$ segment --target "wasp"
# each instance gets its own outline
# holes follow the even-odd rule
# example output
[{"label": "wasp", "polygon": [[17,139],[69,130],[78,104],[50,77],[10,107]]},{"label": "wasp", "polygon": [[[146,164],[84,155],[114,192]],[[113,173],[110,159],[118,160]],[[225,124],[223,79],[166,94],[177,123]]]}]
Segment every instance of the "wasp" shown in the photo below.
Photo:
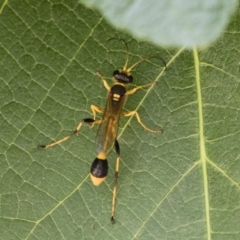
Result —
[{"label": "wasp", "polygon": [[[166,70],[166,62],[160,57],[156,57],[152,56],[141,59],[130,67],[128,67],[129,51],[127,42],[123,39],[112,38],[108,40],[118,40],[124,42],[126,49],[126,60],[123,68],[119,70],[115,70],[113,73],[114,84],[110,87],[109,85],[102,75],[98,71],[97,74],[108,92],[105,110],[99,107],[91,104],[91,109],[93,114],[93,118],[86,118],[81,121],[73,133],[59,140],[47,145],[39,145],[38,148],[43,149],[49,148],[59,144],[78,134],[83,124],[87,124],[91,127],[96,124],[100,124],[96,138],[96,157],[91,166],[90,171],[90,176],[93,184],[96,186],[100,185],[105,179],[108,173],[108,166],[107,155],[114,146],[117,157],[116,162],[113,193],[112,198],[111,219],[111,223],[115,224],[115,208],[116,202],[117,184],[120,160],[120,147],[117,138],[120,116],[128,117],[135,116],[139,124],[146,130],[155,133],[161,133],[163,130],[152,130],[143,124],[137,111],[122,112],[123,106],[128,96],[133,94],[138,90],[151,86],[156,83],[154,82],[135,87],[127,91],[127,86],[133,82],[133,77],[131,74],[132,69],[136,67],[139,64],[151,58],[159,58],[163,63]],[[98,120],[96,118],[97,113],[103,114],[102,119]]]}]

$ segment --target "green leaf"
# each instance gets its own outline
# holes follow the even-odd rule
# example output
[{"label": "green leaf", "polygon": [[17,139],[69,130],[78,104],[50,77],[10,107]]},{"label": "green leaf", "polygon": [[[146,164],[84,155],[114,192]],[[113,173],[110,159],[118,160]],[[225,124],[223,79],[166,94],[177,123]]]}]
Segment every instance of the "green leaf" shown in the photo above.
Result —
[{"label": "green leaf", "polygon": [[[3,5],[0,17],[0,124],[0,238],[5,240],[12,239],[79,239],[202,239],[212,240],[239,239],[240,168],[239,147],[240,132],[239,43],[238,35],[240,23],[238,13],[231,22],[227,30],[215,44],[206,49],[178,50],[158,48],[146,42],[140,42],[110,27],[97,12],[86,8],[74,1],[16,1],[10,0]],[[59,145],[45,150],[38,150],[37,145],[52,142],[72,133],[81,119],[92,116],[90,105],[94,104],[104,108],[107,92],[95,72],[100,71],[111,84],[112,72],[125,64],[125,46],[119,41],[107,41],[112,37],[124,38],[128,41],[130,52],[130,65],[147,56],[160,55],[168,65],[167,71],[163,71],[162,63],[156,59],[152,59],[137,66],[132,72],[134,79],[133,87],[156,81],[154,87],[138,91],[127,99],[125,111],[137,110],[144,124],[153,129],[164,129],[164,134],[154,134],[143,129],[137,122],[136,118],[122,118],[120,122],[119,139],[121,150],[121,158],[116,209],[116,224],[111,226],[110,219],[111,203],[116,153],[111,152],[108,157],[110,170],[106,181],[98,187],[93,186],[89,177],[89,170],[92,162],[96,156],[94,143],[97,132],[97,126],[91,128],[83,127],[78,135]]]},{"label": "green leaf", "polygon": [[185,46],[191,48],[195,46],[204,46],[213,42],[219,37],[229,22],[233,12],[237,9],[238,0],[196,0],[192,1],[180,0],[175,0],[171,1],[167,0],[152,0],[148,1],[142,0],[135,1],[129,0],[122,1],[102,0],[81,0],[85,5],[97,8],[108,21],[114,26],[125,30],[137,38],[146,39],[160,46]]}]

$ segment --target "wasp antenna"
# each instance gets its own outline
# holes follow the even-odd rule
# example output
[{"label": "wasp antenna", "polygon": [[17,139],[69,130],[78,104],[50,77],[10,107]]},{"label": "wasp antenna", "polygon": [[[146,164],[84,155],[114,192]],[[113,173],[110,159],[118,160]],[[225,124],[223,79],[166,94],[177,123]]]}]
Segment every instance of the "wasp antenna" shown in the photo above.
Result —
[{"label": "wasp antenna", "polygon": [[148,58],[153,58],[161,60],[165,68],[164,70],[167,70],[167,66],[165,61],[164,60],[161,56],[152,56]]},{"label": "wasp antenna", "polygon": [[126,50],[126,60],[125,64],[123,68],[123,71],[126,71],[127,69],[128,62],[129,58],[129,50],[127,42],[123,39],[122,38],[118,39],[120,38],[116,38],[112,37],[114,38],[109,38],[108,41],[112,40],[116,40],[121,41],[125,44]]},{"label": "wasp antenna", "polygon": [[149,59],[153,58],[160,59],[163,63],[166,71],[167,67],[165,61],[159,56],[151,56],[141,59],[134,64],[130,67],[127,69],[126,70],[127,72],[131,72],[134,67],[135,67],[142,62],[147,61]]},{"label": "wasp antenna", "polygon": [[143,62],[151,58],[152,57],[147,57],[143,59],[141,59],[135,63],[125,71],[129,72],[127,73],[130,73],[134,67],[135,67],[142,62]]}]

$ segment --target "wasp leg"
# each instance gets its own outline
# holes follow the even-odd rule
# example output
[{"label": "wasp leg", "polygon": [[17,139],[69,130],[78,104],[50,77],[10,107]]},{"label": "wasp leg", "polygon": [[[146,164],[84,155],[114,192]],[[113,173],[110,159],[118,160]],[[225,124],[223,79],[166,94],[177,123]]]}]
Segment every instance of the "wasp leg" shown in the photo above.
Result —
[{"label": "wasp leg", "polygon": [[49,148],[59,144],[69,139],[74,135],[77,135],[80,129],[84,122],[85,123],[91,126],[93,126],[94,124],[98,124],[102,121],[89,118],[85,118],[87,119],[83,119],[79,124],[73,133],[55,142],[45,145],[38,145],[38,147],[36,148],[40,149],[45,148]]},{"label": "wasp leg", "polygon": [[93,118],[95,121],[96,117],[96,113],[98,112],[99,113],[104,113],[104,109],[98,107],[94,105],[91,105],[91,109],[93,114]]},{"label": "wasp leg", "polygon": [[136,87],[126,92],[126,95],[130,95],[136,92],[136,91],[145,87],[151,86],[155,84],[157,82],[153,82],[151,83],[139,86]]},{"label": "wasp leg", "polygon": [[96,124],[100,124],[101,122],[101,120],[96,120],[96,113],[103,113],[104,111],[104,110],[94,105],[91,105],[91,109],[93,114],[93,119],[91,118],[86,118],[81,121],[78,125],[74,132],[71,134],[55,142],[45,145],[38,145],[37,149],[45,148],[49,148],[59,144],[69,139],[74,135],[77,135],[80,129],[83,124],[83,123],[88,124],[91,128]]},{"label": "wasp leg", "polygon": [[115,140],[115,150],[117,155],[116,162],[115,171],[114,184],[112,200],[112,204],[111,217],[111,223],[114,224],[115,224],[115,218],[114,220],[115,212],[116,199],[117,189],[117,184],[119,168],[120,156],[120,148],[119,144],[117,140]]},{"label": "wasp leg", "polygon": [[136,112],[138,111],[129,111],[131,112],[122,113],[123,116],[128,117],[135,115],[139,124],[146,130],[150,132],[157,133],[162,133],[162,130],[153,130],[145,126],[142,122],[138,113]]},{"label": "wasp leg", "polygon": [[101,79],[105,88],[109,91],[110,91],[111,87],[109,86],[107,82],[102,75],[98,72],[97,73],[97,74]]}]

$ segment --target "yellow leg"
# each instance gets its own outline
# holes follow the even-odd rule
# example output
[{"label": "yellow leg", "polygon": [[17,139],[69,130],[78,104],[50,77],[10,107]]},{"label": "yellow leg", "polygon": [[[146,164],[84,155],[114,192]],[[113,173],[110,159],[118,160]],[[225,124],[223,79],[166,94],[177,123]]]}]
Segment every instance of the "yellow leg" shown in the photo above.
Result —
[{"label": "yellow leg", "polygon": [[111,223],[114,224],[115,224],[115,218],[114,220],[115,214],[116,197],[117,193],[117,183],[119,170],[120,156],[120,149],[118,141],[116,139],[115,144],[115,149],[117,156],[115,170],[115,176],[113,192],[112,198],[112,202],[111,217]]},{"label": "yellow leg", "polygon": [[73,136],[73,135],[77,134],[81,127],[83,123],[82,121],[81,121],[74,132],[71,134],[55,142],[45,145],[39,145],[38,148],[49,148],[59,144],[67,140]]},{"label": "yellow leg", "polygon": [[126,92],[126,95],[130,95],[134,93],[139,89],[141,89],[145,87],[154,85],[156,82],[153,82],[151,83],[139,86],[136,87]]},{"label": "yellow leg", "polygon": [[88,118],[90,119],[83,119],[78,125],[75,131],[71,134],[59,140],[49,144],[45,145],[38,145],[37,149],[38,148],[40,149],[45,148],[49,148],[59,144],[69,139],[74,135],[77,135],[80,129],[83,124],[83,123],[87,123],[87,124],[91,125],[91,127],[95,124],[100,124],[101,122],[101,120],[96,120],[92,119]]},{"label": "yellow leg", "polygon": [[162,130],[153,130],[145,126],[142,122],[139,115],[136,111],[130,111],[132,112],[122,113],[123,116],[128,117],[135,115],[139,124],[146,130],[154,133],[162,133]]},{"label": "yellow leg", "polygon": [[97,72],[97,74],[101,79],[105,88],[109,91],[110,91],[111,87],[109,86],[107,82],[99,72]]},{"label": "yellow leg", "polygon": [[112,202],[111,217],[111,223],[114,224],[115,224],[115,217],[114,219],[115,213],[116,198],[117,192],[117,183],[118,175],[119,167],[120,157],[117,157],[116,161],[115,176],[114,185],[112,198]]},{"label": "yellow leg", "polygon": [[95,121],[96,117],[96,113],[98,112],[99,113],[104,113],[104,109],[102,109],[94,105],[91,105],[91,109],[93,114],[93,118]]},{"label": "yellow leg", "polygon": [[79,123],[77,127],[73,133],[59,140],[49,144],[45,145],[39,145],[38,147],[39,149],[44,148],[49,148],[59,144],[66,141],[72,137],[73,135],[77,135],[80,129],[83,124],[84,123],[88,124],[91,128],[92,127],[96,124],[100,124],[101,122],[101,120],[96,120],[96,113],[103,113],[104,111],[104,110],[94,105],[91,105],[91,109],[93,113],[93,119],[89,118],[84,119]]}]

